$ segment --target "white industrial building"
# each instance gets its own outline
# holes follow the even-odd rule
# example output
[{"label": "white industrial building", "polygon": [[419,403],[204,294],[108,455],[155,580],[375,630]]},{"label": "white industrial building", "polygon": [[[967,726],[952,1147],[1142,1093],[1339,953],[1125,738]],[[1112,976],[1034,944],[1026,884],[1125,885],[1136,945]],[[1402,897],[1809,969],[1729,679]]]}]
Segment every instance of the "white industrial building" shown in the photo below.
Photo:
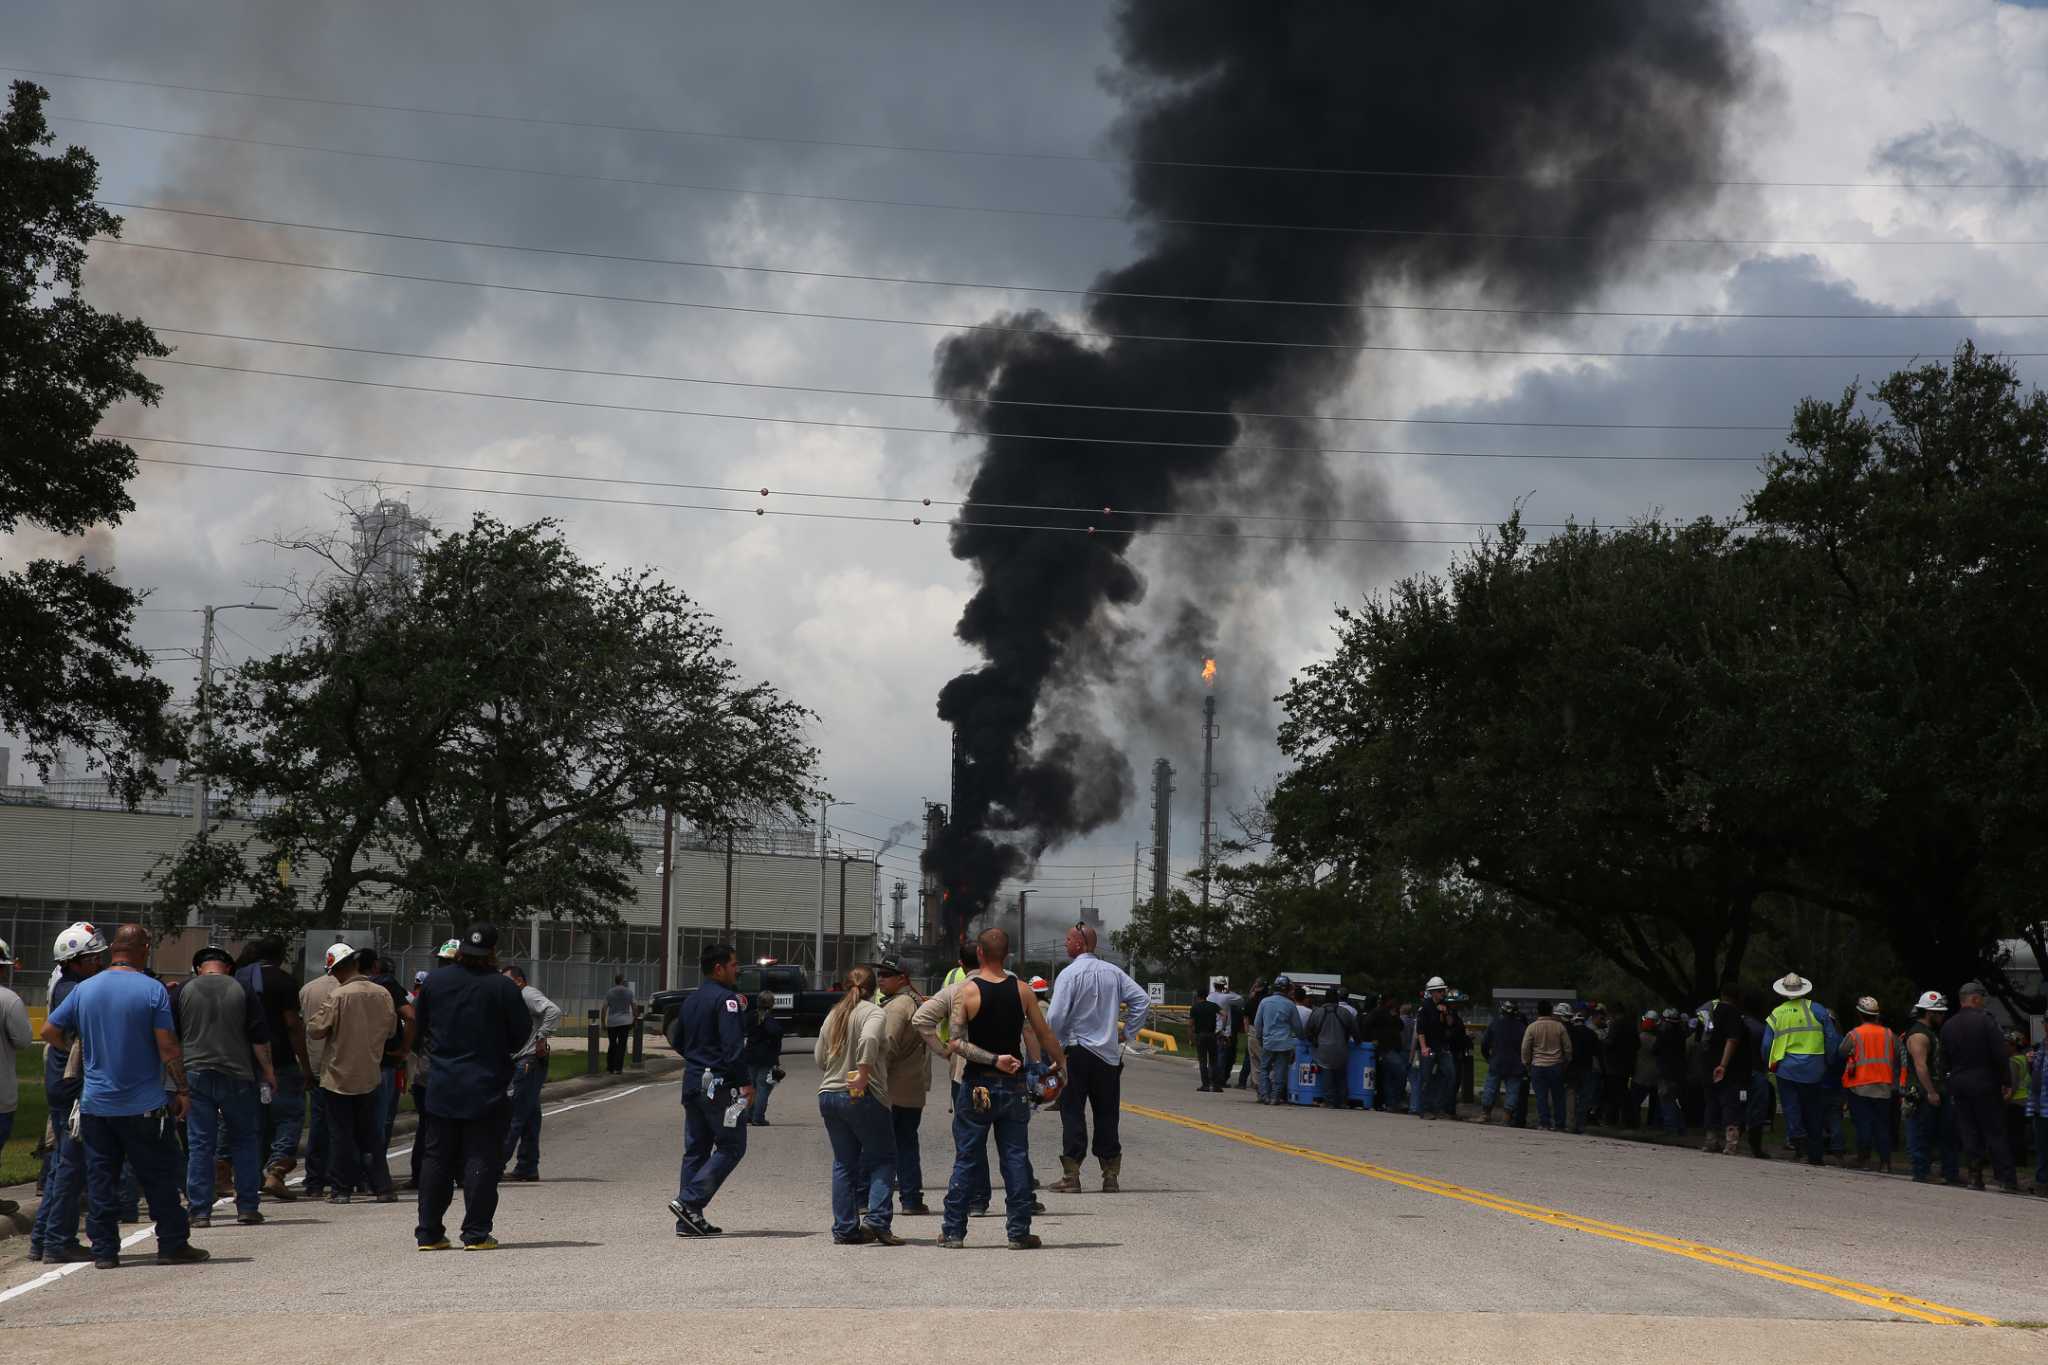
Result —
[{"label": "white industrial building", "polygon": [[[724,839],[676,829],[669,892],[667,983],[694,986],[702,947],[729,936],[745,960],[769,957],[813,967],[822,925],[825,982],[874,955],[879,926],[877,864],[867,851],[830,849],[821,858],[813,830],[798,828],[736,836],[729,856]],[[176,853],[196,828],[189,793],[173,793],[131,811],[83,785],[78,788],[0,787],[0,934],[18,955],[17,989],[39,1004],[55,934],[76,919],[108,924],[139,917],[156,898],[147,878],[160,859]],[[662,983],[662,831],[658,821],[634,827],[643,860],[620,925],[588,928],[551,920],[509,929],[500,956],[533,962],[537,982],[569,1010],[602,996],[614,973],[624,972],[644,997]],[[427,965],[435,945],[451,933],[449,925],[397,924],[391,912],[366,905],[345,915],[344,932],[370,935],[402,959],[406,969]],[[321,869],[304,866],[279,870],[311,892]],[[242,820],[219,819],[216,837],[237,838],[249,830]],[[185,963],[167,959],[163,970],[175,974]]]}]

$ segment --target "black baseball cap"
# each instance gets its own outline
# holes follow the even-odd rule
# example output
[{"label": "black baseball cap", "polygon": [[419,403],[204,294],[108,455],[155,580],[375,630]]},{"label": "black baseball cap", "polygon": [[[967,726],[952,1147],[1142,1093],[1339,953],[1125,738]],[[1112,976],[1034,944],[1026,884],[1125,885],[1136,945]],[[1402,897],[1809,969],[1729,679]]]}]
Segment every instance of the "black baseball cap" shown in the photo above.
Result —
[{"label": "black baseball cap", "polygon": [[208,945],[197,950],[191,960],[191,968],[194,973],[198,972],[202,964],[209,961],[216,961],[224,963],[232,967],[234,963],[234,957],[222,948],[214,945]]},{"label": "black baseball cap", "polygon": [[878,976],[909,976],[908,971],[897,957],[891,956],[880,959],[873,966]]},{"label": "black baseball cap", "polygon": [[487,922],[478,922],[470,925],[459,938],[459,955],[483,957],[494,951],[498,943],[498,932],[495,926]]}]

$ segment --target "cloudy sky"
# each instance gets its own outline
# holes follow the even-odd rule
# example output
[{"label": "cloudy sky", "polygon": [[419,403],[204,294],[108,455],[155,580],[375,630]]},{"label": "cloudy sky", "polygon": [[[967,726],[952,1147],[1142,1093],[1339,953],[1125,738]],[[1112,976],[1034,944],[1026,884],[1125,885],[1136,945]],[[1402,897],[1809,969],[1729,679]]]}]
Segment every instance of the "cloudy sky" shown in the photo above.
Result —
[{"label": "cloudy sky", "polygon": [[[281,6],[266,0],[13,0],[0,63],[49,87],[55,131],[95,153],[131,244],[97,249],[86,282],[96,303],[148,319],[176,349],[159,410],[111,415],[107,429],[195,444],[137,444],[147,463],[109,552],[123,580],[152,594],[141,640],[166,650],[196,642],[199,603],[247,600],[300,567],[263,538],[336,522],[335,496],[379,485],[437,522],[554,516],[589,558],[656,568],[720,616],[742,665],[813,706],[837,824],[877,840],[947,791],[948,736],[933,714],[937,688],[975,659],[951,634],[973,584],[941,527],[977,449],[931,398],[933,350],[952,324],[1031,306],[1072,318],[1078,297],[995,286],[1077,289],[1133,256],[1124,180],[1105,135],[1118,111],[1106,5],[660,3]],[[1273,694],[1325,645],[1334,606],[1446,560],[1521,499],[1531,523],[1735,513],[1794,402],[1950,349],[1966,334],[1997,350],[2048,352],[2048,325],[2048,296],[2043,205],[2048,151],[2035,111],[2048,102],[2048,11],[1994,0],[1738,0],[1755,67],[1731,134],[1740,179],[1779,183],[1730,187],[1673,232],[1744,244],[1656,248],[1588,308],[1710,317],[1554,318],[1507,333],[1515,350],[1637,352],[1638,358],[1382,353],[1365,356],[1323,415],[1340,496],[1334,543],[1274,542],[1217,594],[1221,804],[1242,805],[1275,771]],[[1105,716],[1141,779],[1162,754],[1179,768],[1174,864],[1195,862],[1200,733],[1194,656]],[[1143,796],[1122,820],[1047,856],[1039,903],[1096,898],[1113,921],[1130,902],[1132,845],[1152,842]],[[1439,312],[1376,316],[1373,341],[1414,346],[1500,346],[1504,331]],[[1151,541],[1133,556],[1154,583],[1180,572],[1201,543]],[[259,615],[223,617],[227,662],[274,646]],[[1729,314],[1976,314],[1975,320],[1732,318]],[[1169,593],[1152,592],[1127,623],[1156,636]],[[164,674],[189,695],[193,666],[167,655]],[[867,282],[824,275],[902,276],[946,285]],[[937,149],[1076,154],[1041,157],[954,155]],[[876,519],[752,515],[755,508]],[[915,847],[888,855],[910,877]]]}]

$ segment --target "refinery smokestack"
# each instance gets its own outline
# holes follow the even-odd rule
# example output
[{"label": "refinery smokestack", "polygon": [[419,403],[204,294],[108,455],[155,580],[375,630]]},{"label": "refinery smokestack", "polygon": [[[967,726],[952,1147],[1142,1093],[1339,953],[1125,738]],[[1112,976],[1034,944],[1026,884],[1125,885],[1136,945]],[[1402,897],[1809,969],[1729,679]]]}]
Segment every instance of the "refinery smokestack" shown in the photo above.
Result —
[{"label": "refinery smokestack", "polygon": [[[1216,705],[1213,692],[1204,698],[1201,852],[1201,905],[1205,909],[1209,906],[1214,842],[1213,794],[1218,781],[1213,770],[1213,746],[1219,730],[1215,722]],[[1213,684],[1214,660],[1208,660],[1204,669],[1204,679]]]}]

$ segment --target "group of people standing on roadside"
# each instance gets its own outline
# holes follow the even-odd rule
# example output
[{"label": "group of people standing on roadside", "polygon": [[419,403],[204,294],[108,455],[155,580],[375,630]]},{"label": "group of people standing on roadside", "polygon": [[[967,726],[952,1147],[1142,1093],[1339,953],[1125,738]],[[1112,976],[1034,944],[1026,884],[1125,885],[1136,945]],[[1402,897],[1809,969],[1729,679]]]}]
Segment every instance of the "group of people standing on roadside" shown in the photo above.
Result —
[{"label": "group of people standing on roadside", "polygon": [[[831,1231],[837,1244],[901,1246],[897,1216],[928,1216],[919,1133],[930,1087],[931,1057],[948,1061],[954,1160],[942,1205],[939,1248],[964,1247],[970,1218],[989,1212],[993,1196],[990,1144],[1003,1180],[1006,1241],[1011,1250],[1037,1249],[1032,1218],[1045,1211],[1029,1155],[1028,1127],[1035,1106],[1058,1100],[1062,1117],[1062,1176],[1047,1192],[1079,1193],[1083,1162],[1091,1152],[1099,1163],[1104,1193],[1119,1190],[1122,1160],[1119,1126],[1122,1040],[1142,1027],[1150,997],[1128,974],[1096,956],[1094,930],[1078,924],[1066,938],[1070,962],[1053,990],[1010,973],[1008,935],[992,928],[962,949],[960,963],[930,998],[915,991],[904,963],[892,958],[851,969],[840,1000],[823,1021],[813,1052],[820,1074],[818,1108],[831,1148]],[[707,948],[700,963],[705,984],[690,992],[670,1026],[669,1039],[683,1058],[684,1151],[677,1195],[668,1205],[678,1237],[717,1236],[705,1210],[745,1156],[764,1056],[750,1056],[752,1004],[734,990],[740,966],[731,945]]]}]

